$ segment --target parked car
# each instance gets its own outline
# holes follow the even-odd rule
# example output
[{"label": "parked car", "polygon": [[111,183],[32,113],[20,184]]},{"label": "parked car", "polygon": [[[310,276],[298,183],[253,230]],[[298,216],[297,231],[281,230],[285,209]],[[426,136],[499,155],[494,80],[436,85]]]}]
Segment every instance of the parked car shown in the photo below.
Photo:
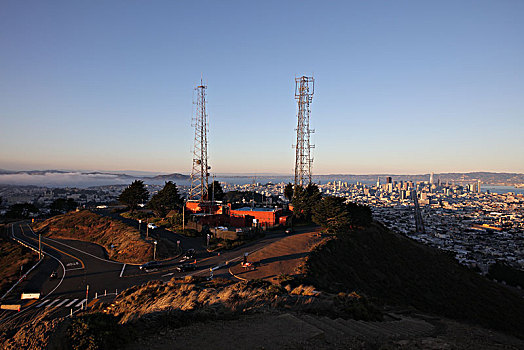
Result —
[{"label": "parked car", "polygon": [[192,264],[186,263],[187,264],[183,264],[176,266],[176,270],[180,272],[191,271],[196,270],[196,264]]},{"label": "parked car", "polygon": [[159,227],[157,226],[156,225],[152,223],[148,223],[147,227],[150,229],[155,229]]},{"label": "parked car", "polygon": [[144,271],[155,269],[153,268],[157,268],[161,266],[161,263],[157,261],[152,261],[145,263],[141,265],[140,265],[139,269],[142,270],[146,270]]}]

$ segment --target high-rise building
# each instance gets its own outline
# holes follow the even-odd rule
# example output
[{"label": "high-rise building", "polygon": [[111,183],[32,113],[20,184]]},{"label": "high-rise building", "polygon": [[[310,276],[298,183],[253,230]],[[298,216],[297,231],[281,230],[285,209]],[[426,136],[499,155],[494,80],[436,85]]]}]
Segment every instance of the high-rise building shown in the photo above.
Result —
[{"label": "high-rise building", "polygon": [[391,183],[392,183],[392,177],[388,177],[387,176],[386,181],[388,184]]},{"label": "high-rise building", "polygon": [[432,172],[431,171],[429,183],[432,184],[434,183],[434,173]]}]

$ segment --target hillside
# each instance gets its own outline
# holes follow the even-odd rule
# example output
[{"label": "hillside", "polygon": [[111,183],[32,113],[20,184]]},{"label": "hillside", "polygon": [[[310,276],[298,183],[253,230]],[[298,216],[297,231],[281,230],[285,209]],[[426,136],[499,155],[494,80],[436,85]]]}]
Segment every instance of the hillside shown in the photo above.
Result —
[{"label": "hillside", "polygon": [[382,302],[391,305],[408,306],[423,311],[507,332],[520,337],[524,337],[524,300],[508,289],[484,278],[458,264],[453,258],[440,251],[424,246],[391,231],[378,224],[373,224],[370,228],[350,233],[326,242],[311,253],[306,264],[307,281],[323,290],[334,292],[355,290],[377,298]]},{"label": "hillside", "polygon": [[[79,240],[86,241],[98,244],[105,248],[109,259],[129,263],[142,263],[151,260],[153,255],[153,244],[144,240],[137,229],[126,225],[119,221],[107,217],[103,217],[87,210],[77,211],[65,214],[56,216],[42,222],[34,225],[34,230],[42,232],[47,237]],[[158,243],[158,256],[163,259],[169,255],[169,249],[166,249],[165,242]],[[111,249],[111,245],[115,245],[114,249]]]},{"label": "hillside", "polygon": [[8,225],[0,225],[0,295],[1,297],[20,277],[22,266],[22,272],[25,272],[33,266],[38,260],[38,255],[29,249],[24,247],[12,240],[8,238]]}]

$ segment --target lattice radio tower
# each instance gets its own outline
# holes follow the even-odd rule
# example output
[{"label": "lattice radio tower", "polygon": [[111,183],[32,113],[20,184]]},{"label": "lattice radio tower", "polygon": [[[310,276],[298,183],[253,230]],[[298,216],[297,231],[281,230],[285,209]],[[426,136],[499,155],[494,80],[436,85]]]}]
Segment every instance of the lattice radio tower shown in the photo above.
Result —
[{"label": "lattice radio tower", "polygon": [[194,113],[192,121],[192,125],[195,129],[192,170],[191,175],[191,185],[189,195],[189,200],[196,200],[203,201],[207,200],[208,182],[210,165],[208,167],[207,142],[208,125],[206,109],[206,92],[207,86],[203,84],[203,81],[201,77],[201,84],[195,88],[194,101]]},{"label": "lattice radio tower", "polygon": [[314,92],[314,78],[303,76],[295,79],[295,98],[298,103],[298,111],[297,115],[298,119],[297,130],[297,141],[295,146],[296,150],[295,173],[295,177],[294,184],[302,186],[309,185],[312,181],[312,165],[313,159],[311,155],[311,150],[315,146],[310,144],[310,134],[315,132],[309,129],[310,109],[310,105]]}]

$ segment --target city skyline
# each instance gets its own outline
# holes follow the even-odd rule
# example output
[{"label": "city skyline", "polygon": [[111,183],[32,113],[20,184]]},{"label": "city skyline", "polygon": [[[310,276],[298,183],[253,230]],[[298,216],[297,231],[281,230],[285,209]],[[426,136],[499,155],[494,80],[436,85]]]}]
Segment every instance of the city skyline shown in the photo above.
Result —
[{"label": "city skyline", "polygon": [[55,169],[115,171],[148,171],[160,173],[190,173],[193,130],[191,126],[193,91],[202,73],[208,89],[209,123],[209,161],[212,173],[293,173],[297,106],[294,97],[294,76],[311,75],[315,77],[315,97],[311,105],[311,127],[317,131],[313,136],[313,174],[415,174],[484,171],[524,173],[524,103],[521,98],[524,91],[524,48],[522,44],[524,4],[516,1],[442,2],[427,5],[415,1],[317,4],[312,2],[248,4],[241,2],[182,4],[160,1],[153,4],[120,2],[83,4],[65,2],[45,3],[5,1],[0,7],[0,43],[4,49],[0,66],[0,149],[0,169],[16,170]]}]

